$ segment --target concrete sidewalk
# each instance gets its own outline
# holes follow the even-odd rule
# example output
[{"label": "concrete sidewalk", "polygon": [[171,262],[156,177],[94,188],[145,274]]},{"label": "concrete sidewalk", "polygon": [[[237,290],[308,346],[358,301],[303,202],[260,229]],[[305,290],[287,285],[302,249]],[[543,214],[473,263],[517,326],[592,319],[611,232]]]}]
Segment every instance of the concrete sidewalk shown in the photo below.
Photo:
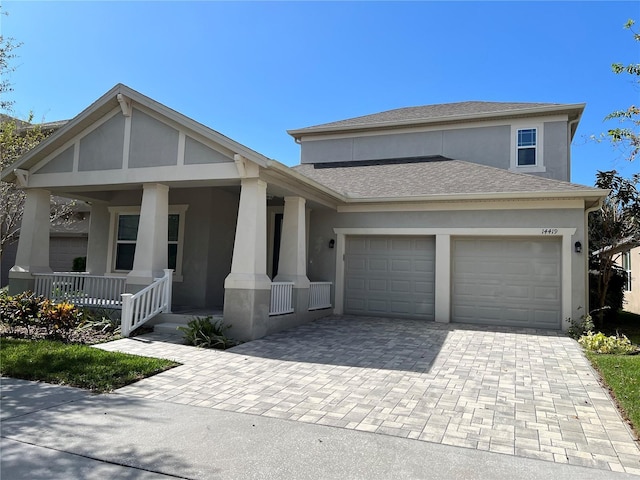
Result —
[{"label": "concrete sidewalk", "polygon": [[636,476],[402,438],[241,413],[177,404],[119,394],[95,395],[76,389],[6,378],[1,378],[1,446],[0,477],[10,479],[116,478],[123,479],[177,478],[200,479],[373,479],[377,478],[506,479],[632,479]]}]

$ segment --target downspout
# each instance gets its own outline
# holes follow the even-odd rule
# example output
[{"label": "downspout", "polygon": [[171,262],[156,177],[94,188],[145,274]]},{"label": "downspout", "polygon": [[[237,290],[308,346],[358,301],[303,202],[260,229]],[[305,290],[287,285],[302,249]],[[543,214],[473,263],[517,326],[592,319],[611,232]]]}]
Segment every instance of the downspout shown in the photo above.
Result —
[{"label": "downspout", "polygon": [[589,232],[588,217],[589,213],[600,209],[603,201],[603,197],[600,197],[595,205],[586,208],[584,213],[585,217],[584,226],[585,235],[583,252],[585,252],[584,261],[584,266],[586,274],[585,277],[585,315],[589,314],[590,311],[589,298],[590,291],[589,286],[589,259],[590,255],[589,250]]}]

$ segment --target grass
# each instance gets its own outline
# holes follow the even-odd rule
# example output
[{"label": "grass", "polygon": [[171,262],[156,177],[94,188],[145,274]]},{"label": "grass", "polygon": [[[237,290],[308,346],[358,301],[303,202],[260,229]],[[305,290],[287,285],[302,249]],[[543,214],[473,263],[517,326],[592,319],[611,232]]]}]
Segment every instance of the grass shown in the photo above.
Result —
[{"label": "grass", "polygon": [[[640,355],[606,355],[586,352],[587,357],[598,371],[613,394],[623,414],[631,423],[636,435],[640,438]],[[629,312],[621,311],[614,322],[605,325],[601,331],[609,336],[618,333],[626,335],[633,344],[640,345],[640,316]]]},{"label": "grass", "polygon": [[178,365],[177,363],[166,360],[105,351],[85,345],[77,344],[65,344],[61,342],[46,340],[31,340],[0,338],[0,374],[10,377],[78,387],[97,392],[108,392],[149,376],[156,374]]},{"label": "grass", "polygon": [[640,355],[605,355],[586,352],[587,356],[595,367],[600,373],[606,383],[613,393],[623,413],[631,423],[637,436],[640,436]]}]

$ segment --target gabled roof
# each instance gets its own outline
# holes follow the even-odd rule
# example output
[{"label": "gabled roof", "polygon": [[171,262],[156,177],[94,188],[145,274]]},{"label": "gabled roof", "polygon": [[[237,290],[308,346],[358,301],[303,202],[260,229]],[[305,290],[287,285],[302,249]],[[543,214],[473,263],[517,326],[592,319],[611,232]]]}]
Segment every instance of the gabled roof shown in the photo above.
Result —
[{"label": "gabled roof", "polygon": [[410,200],[419,198],[430,199],[461,197],[529,197],[604,197],[607,191],[590,187],[541,177],[529,174],[515,173],[502,169],[438,156],[407,159],[379,161],[351,162],[332,164],[304,164],[294,167],[294,170],[322,184],[352,200]]},{"label": "gabled roof", "polygon": [[270,159],[212,129],[201,124],[150,98],[145,96],[123,84],[117,84],[100,98],[57,131],[26,154],[20,159],[0,173],[3,181],[12,182],[15,178],[14,169],[28,169],[32,167],[96,121],[120,105],[117,95],[122,95],[127,99],[144,106],[173,121],[185,128],[201,135],[262,166],[266,166]]},{"label": "gabled roof", "polygon": [[468,101],[463,102],[429,105],[394,109],[378,113],[287,131],[295,138],[299,138],[305,135],[325,133],[333,133],[345,131],[414,126],[438,123],[445,123],[509,117],[541,115],[559,113],[569,114],[570,120],[579,119],[586,104],[527,103],[497,102]]}]

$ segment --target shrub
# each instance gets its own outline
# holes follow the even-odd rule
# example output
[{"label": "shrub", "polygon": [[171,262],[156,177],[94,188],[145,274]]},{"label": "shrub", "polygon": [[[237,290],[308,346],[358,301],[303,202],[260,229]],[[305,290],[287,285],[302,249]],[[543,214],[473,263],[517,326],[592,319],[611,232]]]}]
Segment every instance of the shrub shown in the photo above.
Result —
[{"label": "shrub", "polygon": [[213,322],[211,316],[205,317],[195,317],[185,326],[180,326],[176,328],[185,334],[185,340],[188,344],[203,348],[213,348],[224,349],[229,348],[238,344],[233,340],[228,338],[224,333],[230,326],[222,324],[221,320]]},{"label": "shrub", "polygon": [[10,334],[16,334],[19,328],[25,329],[29,336],[32,329],[38,325],[38,320],[42,312],[42,307],[49,301],[42,297],[35,296],[32,292],[25,292],[15,295],[4,295],[0,296],[0,319],[8,328]]},{"label": "shrub", "polygon": [[588,332],[587,334],[582,336],[578,341],[586,350],[602,354],[627,354],[634,353],[636,349],[625,335],[607,336],[601,332],[596,333]]},{"label": "shrub", "polygon": [[75,272],[84,272],[86,269],[86,257],[77,257],[73,259],[72,267],[72,271]]},{"label": "shrub", "polygon": [[0,295],[0,316],[2,323],[6,326],[7,334],[11,336],[22,336],[30,338],[36,336],[47,338],[68,340],[70,334],[80,323],[82,319],[82,312],[72,304],[64,302],[56,304],[41,296],[37,296],[30,292],[24,292],[13,296],[7,295]]},{"label": "shrub", "polygon": [[567,331],[568,335],[572,338],[577,340],[582,336],[586,334],[594,329],[594,323],[591,314],[587,314],[581,316],[579,320],[568,319],[570,326]]}]

